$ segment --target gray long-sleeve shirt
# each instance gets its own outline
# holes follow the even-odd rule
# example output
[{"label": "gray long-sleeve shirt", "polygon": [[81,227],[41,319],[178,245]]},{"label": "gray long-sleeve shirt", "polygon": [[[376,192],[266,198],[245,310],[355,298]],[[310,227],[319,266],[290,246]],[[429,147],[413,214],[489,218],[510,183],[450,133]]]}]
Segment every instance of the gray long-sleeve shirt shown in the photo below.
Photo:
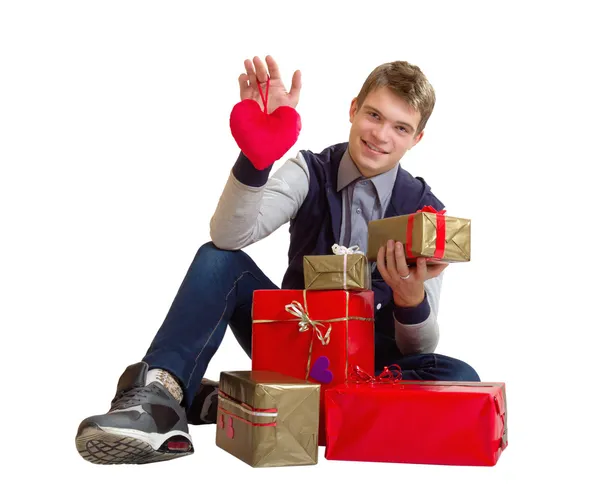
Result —
[{"label": "gray long-sleeve shirt", "polygon": [[[210,223],[211,239],[218,248],[230,250],[242,249],[268,236],[295,217],[308,193],[309,183],[309,169],[300,152],[297,157],[288,159],[269,179],[264,186],[254,187],[243,184],[231,173]],[[342,228],[340,237],[345,246],[359,245],[361,251],[366,251],[368,224],[370,220],[383,218],[397,174],[398,166],[387,172],[367,180],[360,174],[347,151],[341,161],[338,176],[338,191],[342,191]],[[425,282],[425,288],[430,309],[429,316],[419,323],[405,324],[395,319],[395,341],[402,354],[434,352],[439,340],[439,331],[437,320],[442,279],[441,275]]]}]

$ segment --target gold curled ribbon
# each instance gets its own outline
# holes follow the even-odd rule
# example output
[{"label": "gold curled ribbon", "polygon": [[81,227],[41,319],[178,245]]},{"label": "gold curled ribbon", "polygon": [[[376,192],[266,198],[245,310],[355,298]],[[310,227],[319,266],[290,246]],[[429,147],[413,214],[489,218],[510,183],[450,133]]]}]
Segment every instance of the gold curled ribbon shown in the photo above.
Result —
[{"label": "gold curled ribbon", "polygon": [[292,303],[285,306],[285,310],[289,313],[296,316],[298,320],[299,332],[304,332],[308,330],[311,325],[318,338],[324,346],[329,344],[332,327],[330,325],[324,337],[318,326],[326,327],[323,323],[317,322],[310,319],[303,306],[297,301],[293,301]]},{"label": "gold curled ribbon", "polygon": [[[375,318],[349,316],[349,292],[345,290],[346,296],[346,305],[345,310],[346,316],[342,317],[324,320],[310,320],[307,301],[307,290],[303,290],[303,305],[299,302],[295,300],[291,303],[285,306],[286,312],[296,316],[296,319],[284,320],[253,320],[253,324],[264,323],[298,322],[299,332],[307,332],[311,326],[319,341],[325,346],[329,344],[332,330],[331,323],[346,321],[346,363],[345,376],[348,377],[348,324],[350,320],[356,320],[373,322]],[[312,358],[312,353],[314,336],[310,342],[308,358],[305,376],[305,380],[308,380]],[[330,323],[329,328],[324,336],[317,326],[319,325],[324,327],[324,323]]]}]

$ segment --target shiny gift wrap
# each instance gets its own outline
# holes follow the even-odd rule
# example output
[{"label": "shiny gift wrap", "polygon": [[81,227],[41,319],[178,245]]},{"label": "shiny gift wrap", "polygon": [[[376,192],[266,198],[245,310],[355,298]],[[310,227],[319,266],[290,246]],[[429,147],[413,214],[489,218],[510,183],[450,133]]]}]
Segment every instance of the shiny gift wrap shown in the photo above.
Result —
[{"label": "shiny gift wrap", "polygon": [[414,265],[418,256],[450,263],[471,261],[471,220],[444,215],[446,211],[437,211],[431,207],[426,207],[413,214],[392,217],[369,222],[368,229],[368,240],[367,257],[369,261],[376,261],[379,248],[386,245],[388,240],[400,241],[404,246],[406,259],[409,265]]},{"label": "shiny gift wrap", "polygon": [[303,260],[303,268],[305,285],[305,289],[310,290],[332,290],[336,289],[345,290],[367,290],[371,289],[371,278],[367,260],[364,254],[352,254],[334,255],[325,255],[305,256]]},{"label": "shiny gift wrap", "polygon": [[450,465],[494,466],[507,445],[507,422],[505,384],[493,382],[408,381],[392,382],[348,383],[325,391],[325,404],[327,443],[325,457],[332,460]]},{"label": "shiny gift wrap", "polygon": [[[355,364],[369,371],[374,371],[374,291],[350,291],[336,290],[328,291],[276,290],[256,290],[253,295],[252,318],[252,370],[273,371],[321,384],[321,403],[324,389],[346,382],[350,370]],[[323,406],[321,406],[321,428],[319,444],[325,445]]]},{"label": "shiny gift wrap", "polygon": [[221,372],[219,388],[217,420],[216,445],[253,467],[266,467],[316,464],[318,460],[318,442],[320,393],[320,385],[307,382],[274,372],[253,371]]}]

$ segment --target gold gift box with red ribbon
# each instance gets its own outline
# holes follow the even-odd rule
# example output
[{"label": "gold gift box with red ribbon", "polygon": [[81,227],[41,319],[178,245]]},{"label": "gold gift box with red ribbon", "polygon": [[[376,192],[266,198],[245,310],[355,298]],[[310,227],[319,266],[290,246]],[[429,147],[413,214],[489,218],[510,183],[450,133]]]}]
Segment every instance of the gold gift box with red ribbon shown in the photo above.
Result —
[{"label": "gold gift box with red ribbon", "polygon": [[315,465],[318,460],[318,443],[320,403],[320,384],[297,379],[277,372],[263,371],[234,371],[221,373],[219,387],[217,419],[216,445],[253,467],[269,467],[299,465]]},{"label": "gold gift box with red ribbon", "polygon": [[412,214],[397,216],[369,222],[368,229],[368,240],[367,257],[369,261],[376,261],[379,248],[386,245],[388,240],[400,241],[404,246],[407,263],[413,266],[416,262],[416,258],[420,257],[452,263],[457,262],[469,262],[471,255],[471,220],[445,215],[446,210],[438,211],[429,205]]}]

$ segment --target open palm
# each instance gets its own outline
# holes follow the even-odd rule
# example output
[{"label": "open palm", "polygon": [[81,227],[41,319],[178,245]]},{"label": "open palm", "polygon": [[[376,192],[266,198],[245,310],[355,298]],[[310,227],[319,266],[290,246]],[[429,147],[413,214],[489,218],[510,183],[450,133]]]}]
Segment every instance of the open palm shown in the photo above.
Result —
[{"label": "open palm", "polygon": [[244,100],[248,99],[256,101],[260,105],[261,109],[265,109],[263,103],[259,89],[259,83],[263,94],[266,97],[267,81],[270,77],[268,96],[267,112],[271,113],[280,106],[288,106],[295,108],[298,104],[301,86],[301,74],[299,70],[295,71],[292,78],[292,83],[290,91],[288,92],[281,78],[278,66],[273,57],[267,55],[266,59],[267,67],[258,57],[254,57],[252,61],[247,59],[244,63],[246,72],[239,76],[240,94],[240,99]]}]

